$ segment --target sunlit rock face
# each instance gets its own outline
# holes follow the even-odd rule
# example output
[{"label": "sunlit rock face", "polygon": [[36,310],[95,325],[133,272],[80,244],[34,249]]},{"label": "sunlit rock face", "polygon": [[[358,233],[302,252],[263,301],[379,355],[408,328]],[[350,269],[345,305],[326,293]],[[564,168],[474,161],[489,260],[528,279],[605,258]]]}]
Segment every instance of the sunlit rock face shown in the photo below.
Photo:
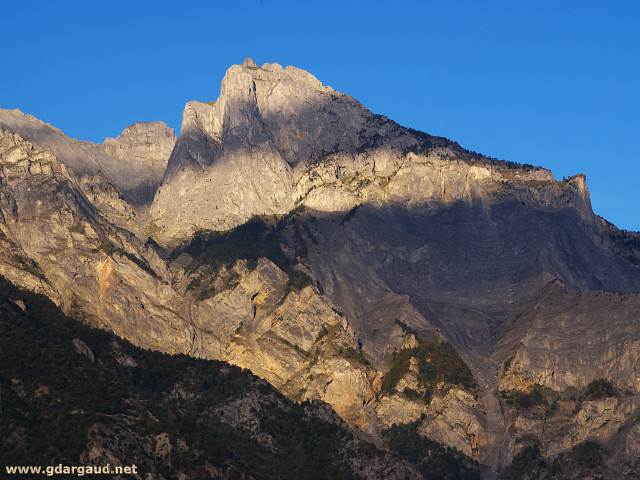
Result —
[{"label": "sunlit rock face", "polygon": [[[328,153],[340,154],[328,163],[330,177],[341,180],[352,168],[340,165],[341,160],[352,164],[358,149],[369,143],[373,144],[388,133],[394,147],[399,148],[417,144],[417,140],[393,123],[375,116],[352,98],[323,85],[312,75],[294,67],[283,68],[275,63],[257,67],[249,58],[244,64],[231,67],[222,82],[221,93],[217,101],[209,103],[191,102],[185,107],[180,138],[170,159],[162,185],[157,194],[151,212],[151,219],[160,229],[157,236],[168,241],[188,235],[198,228],[227,229],[245,221],[253,214],[282,214],[292,209],[315,185],[309,181],[309,165],[314,162],[326,163]],[[340,190],[334,192],[334,185],[329,185],[313,203],[331,210],[350,208],[355,200]]]},{"label": "sunlit rock face", "polygon": [[162,184],[155,197],[149,219],[158,241],[174,243],[202,228],[227,229],[244,222],[254,214],[283,214],[300,204],[325,212],[345,211],[363,202],[380,205],[399,204],[406,206],[422,205],[426,202],[446,204],[506,196],[537,205],[574,205],[586,222],[594,222],[583,177],[578,177],[568,184],[555,183],[551,172],[542,168],[512,169],[465,151],[453,142],[401,127],[385,117],[373,114],[352,98],[323,85],[312,75],[294,67],[283,68],[275,63],[259,67],[248,58],[244,64],[231,67],[223,78],[220,97],[214,103],[188,102],[184,111],[180,137],[169,160]]},{"label": "sunlit rock face", "polygon": [[[249,59],[227,70],[217,102],[186,104],[179,139],[161,122],[135,124],[101,145],[69,139],[52,126],[16,111],[0,111],[0,273],[13,282],[45,294],[68,311],[147,348],[224,360],[250,369],[295,400],[319,399],[329,403],[346,421],[380,442],[380,432],[394,423],[419,422],[418,431],[500,470],[524,447],[537,441],[545,458],[556,459],[589,438],[610,447],[610,477],[637,469],[640,347],[640,245],[636,232],[622,232],[593,213],[584,174],[557,182],[549,170],[499,161],[464,150],[456,143],[399,126],[295,67],[266,64],[260,67]],[[429,339],[450,341],[472,371],[478,386],[472,389],[440,380],[432,384],[429,402],[413,361],[399,378],[394,392],[382,389],[395,352],[414,348]],[[205,229],[220,231],[241,225],[257,214],[272,227],[280,220],[277,243],[286,260],[232,256],[214,265],[206,263]],[[589,385],[603,379],[615,387],[612,395],[589,394]],[[542,391],[546,402],[529,396],[523,406],[512,399]],[[197,231],[201,249],[184,250]],[[309,280],[293,288],[296,272]]]}]

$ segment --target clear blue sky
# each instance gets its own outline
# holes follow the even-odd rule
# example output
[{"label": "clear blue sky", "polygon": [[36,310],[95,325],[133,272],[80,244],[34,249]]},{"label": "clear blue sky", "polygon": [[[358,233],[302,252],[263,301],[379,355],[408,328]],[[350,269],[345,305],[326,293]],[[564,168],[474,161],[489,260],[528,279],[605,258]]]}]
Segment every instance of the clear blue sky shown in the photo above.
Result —
[{"label": "clear blue sky", "polygon": [[0,0],[0,39],[2,47],[2,71],[0,75],[0,108],[18,108],[62,129],[68,136],[99,142],[116,135],[133,122],[163,120],[178,131],[185,102],[216,100],[225,70],[250,55],[258,63],[275,62],[307,69],[324,83],[353,96],[375,113],[383,114],[404,125],[458,141],[462,146],[494,157],[551,168],[557,178],[585,172],[595,211],[625,230],[640,230],[640,2],[629,0],[478,1],[361,2],[193,1],[62,1]]}]

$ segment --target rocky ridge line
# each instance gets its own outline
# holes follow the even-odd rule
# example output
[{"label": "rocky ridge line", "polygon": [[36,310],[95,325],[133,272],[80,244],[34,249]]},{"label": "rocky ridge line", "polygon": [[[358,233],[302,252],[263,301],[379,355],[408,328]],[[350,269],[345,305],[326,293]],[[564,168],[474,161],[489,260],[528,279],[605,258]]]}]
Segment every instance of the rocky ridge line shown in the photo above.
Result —
[{"label": "rocky ridge line", "polygon": [[[91,321],[145,347],[229,361],[250,368],[295,399],[324,398],[350,423],[373,434],[395,422],[410,423],[425,415],[420,431],[501,469],[535,438],[548,458],[593,438],[616,449],[609,460],[631,471],[636,468],[638,380],[634,377],[638,331],[635,319],[640,283],[634,262],[635,235],[616,232],[593,214],[583,174],[558,182],[548,170],[496,161],[463,150],[454,143],[404,128],[367,110],[350,97],[330,90],[305,72],[271,63],[259,67],[248,61],[229,70],[216,104],[189,103],[184,123],[147,222],[143,222],[102,169],[78,180],[73,169],[38,171],[34,155],[56,160],[49,152],[31,152],[27,142],[19,154],[13,151],[18,138],[3,131],[2,228],[9,254],[1,257],[2,269],[40,289],[69,311],[83,312]],[[196,261],[197,252],[169,259],[148,236],[167,244],[190,237],[194,230],[230,228],[259,213],[267,223],[294,207],[299,208],[283,225],[279,243],[292,265],[286,268],[266,258],[237,258],[218,269]],[[452,385],[439,387],[428,404],[414,397],[419,387],[416,371],[409,371],[398,381],[398,392],[380,395],[392,351],[415,347],[410,329],[424,339],[433,336],[451,341],[474,371],[481,390],[472,393]],[[603,376],[618,386],[616,395],[580,401],[591,383]],[[532,395],[542,387],[548,406],[513,407],[508,400]],[[308,275],[311,283],[293,289],[296,271]],[[574,342],[573,331],[583,331],[589,345]],[[604,336],[600,333],[602,318],[611,320]],[[41,124],[31,135],[50,134]]]}]

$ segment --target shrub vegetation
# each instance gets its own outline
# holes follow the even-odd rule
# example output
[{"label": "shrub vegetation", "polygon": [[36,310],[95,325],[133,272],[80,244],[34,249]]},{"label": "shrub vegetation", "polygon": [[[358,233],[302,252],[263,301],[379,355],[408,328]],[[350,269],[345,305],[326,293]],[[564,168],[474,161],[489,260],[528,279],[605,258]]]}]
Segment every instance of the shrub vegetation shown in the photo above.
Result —
[{"label": "shrub vegetation", "polygon": [[[293,478],[325,479],[353,479],[347,456],[383,455],[375,447],[355,439],[352,434],[311,414],[310,403],[293,404],[267,384],[242,369],[223,363],[140,349],[109,333],[91,328],[67,317],[45,297],[19,289],[0,277],[0,439],[0,463],[7,465],[33,465],[82,464],[80,456],[96,438],[124,465],[135,463],[141,476],[172,478],[210,479],[207,464],[219,469],[230,478],[288,479]],[[248,397],[257,398],[253,411],[259,420],[256,426],[268,443],[260,442],[252,430],[224,423],[216,409]],[[167,458],[150,456],[142,445],[155,445],[155,435],[166,433],[173,448]],[[84,341],[94,354],[94,360],[78,352],[73,339]],[[24,312],[17,303],[20,299],[27,308]],[[131,360],[124,365],[120,360],[124,355]],[[347,442],[352,452],[347,455]],[[185,449],[177,448],[184,441]]]},{"label": "shrub vegetation", "polygon": [[617,396],[619,392],[615,386],[609,381],[605,379],[598,379],[593,381],[587,386],[586,390],[583,395],[583,400],[597,400]]},{"label": "shrub vegetation", "polygon": [[[298,263],[298,257],[305,257],[307,250],[306,242],[300,232],[300,228],[296,221],[298,214],[304,209],[302,205],[276,221],[271,218],[254,216],[245,223],[227,231],[221,232],[206,230],[199,230],[188,243],[177,247],[170,256],[176,258],[183,253],[189,254],[192,258],[191,262],[184,267],[187,273],[192,273],[202,266],[208,266],[214,274],[223,267],[230,268],[240,259],[246,259],[249,271],[255,269],[260,258],[267,258],[289,275],[281,299],[282,303],[290,292],[299,290],[312,283],[312,279],[304,272],[295,268]],[[204,289],[196,296],[201,300],[211,295],[211,291]],[[282,245],[287,245],[291,251],[286,255],[283,250]],[[285,232],[289,232],[289,242],[286,238]]]},{"label": "shrub vegetation", "polygon": [[418,431],[420,420],[406,424],[394,424],[389,428],[382,431],[382,436],[391,452],[405,458],[416,465],[425,480],[438,480],[442,479],[459,480],[479,480],[481,476],[481,469],[479,463],[450,447],[446,447],[439,443],[423,436]]},{"label": "shrub vegetation", "polygon": [[430,393],[437,383],[443,382],[450,385],[457,385],[469,390],[475,389],[477,385],[470,370],[460,355],[450,343],[437,341],[420,341],[417,347],[409,349],[402,349],[393,353],[389,370],[384,377],[382,383],[382,393],[394,393],[398,382],[409,370],[412,357],[417,360],[417,373],[418,383],[425,391],[424,399],[428,402],[430,398]]},{"label": "shrub vegetation", "polygon": [[503,389],[500,393],[501,397],[505,400],[508,405],[521,409],[527,409],[537,405],[543,405],[548,406],[548,401],[546,398],[540,385],[536,384],[532,386],[529,392],[514,390],[507,391]]}]

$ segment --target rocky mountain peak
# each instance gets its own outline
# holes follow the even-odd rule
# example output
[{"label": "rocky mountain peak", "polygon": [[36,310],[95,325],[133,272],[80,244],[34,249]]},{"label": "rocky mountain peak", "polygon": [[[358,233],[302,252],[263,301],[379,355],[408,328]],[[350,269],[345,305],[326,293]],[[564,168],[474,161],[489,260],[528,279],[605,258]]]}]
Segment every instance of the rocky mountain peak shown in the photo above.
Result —
[{"label": "rocky mountain peak", "polygon": [[162,186],[158,191],[151,209],[151,222],[160,227],[158,240],[171,242],[200,228],[229,229],[257,214],[283,214],[300,204],[325,212],[346,211],[361,203],[417,205],[473,201],[479,199],[510,197],[542,206],[565,206],[578,209],[584,221],[596,225],[583,177],[556,184],[549,170],[490,159],[465,150],[454,142],[401,126],[385,117],[373,114],[350,96],[335,91],[307,72],[295,67],[269,63],[259,66],[249,57],[242,64],[229,67],[221,84],[221,94],[215,102],[188,102],[184,111],[181,135],[169,159]]},{"label": "rocky mountain peak", "polygon": [[151,123],[143,122],[138,122],[125,128],[122,134],[115,138],[106,138],[103,144],[107,153],[125,159],[133,160],[161,171],[166,167],[166,163],[175,145],[177,138],[173,129],[169,128],[164,122],[156,121]]},{"label": "rocky mountain peak", "polygon": [[18,135],[10,132],[0,125],[0,184],[12,184],[22,180],[22,177],[40,174],[48,175],[47,174],[64,172],[65,176],[68,174],[64,165],[60,164],[52,153],[48,151],[42,151],[35,149],[32,143],[23,139]]},{"label": "rocky mountain peak", "polygon": [[117,139],[132,138],[136,138],[147,135],[147,142],[150,143],[154,140],[148,137],[155,136],[165,136],[171,138],[177,138],[174,131],[163,122],[159,121],[152,122],[138,122],[126,127],[123,131],[122,135],[118,136]]},{"label": "rocky mountain peak", "polygon": [[[301,160],[320,153],[329,146],[352,150],[358,147],[357,132],[361,130],[366,120],[372,114],[349,96],[335,92],[331,87],[325,86],[310,73],[292,66],[284,68],[277,63],[266,63],[259,67],[250,58],[242,64],[229,67],[221,84],[221,94],[214,103],[188,102],[183,115],[182,132],[193,137],[204,135],[211,145],[220,143],[224,137],[231,147],[244,144],[258,145],[268,143],[292,166]],[[169,175],[183,164],[185,157],[170,160]],[[195,161],[202,166],[209,163],[202,160],[203,152],[196,152]]]},{"label": "rocky mountain peak", "polygon": [[8,110],[0,109],[0,126],[7,131],[29,140],[35,148],[50,152],[79,178],[101,174],[111,183],[134,205],[141,206],[150,202],[166,168],[167,162],[176,140],[175,134],[163,122],[139,123],[127,128],[117,139],[107,139],[102,145],[67,137],[62,131],[30,115],[24,114],[18,110]]},{"label": "rocky mountain peak", "polygon": [[[335,91],[331,87],[325,86],[314,76],[310,73],[306,71],[293,66],[288,66],[284,69],[279,63],[266,63],[259,67],[252,59],[248,58],[242,65],[235,65],[230,67],[227,71],[222,83],[222,97],[234,93],[232,92],[242,93],[242,91],[237,89],[239,79],[245,78],[239,81],[253,81],[266,82],[266,87],[283,88],[276,85],[281,84],[292,86],[291,94],[295,95],[301,95],[304,90],[308,90],[306,95],[314,95],[321,92],[331,92]],[[266,89],[256,86],[257,90],[262,91],[267,94]]]},{"label": "rocky mountain peak", "polygon": [[250,57],[246,57],[243,63],[244,66],[257,67],[257,65],[254,60]]}]

